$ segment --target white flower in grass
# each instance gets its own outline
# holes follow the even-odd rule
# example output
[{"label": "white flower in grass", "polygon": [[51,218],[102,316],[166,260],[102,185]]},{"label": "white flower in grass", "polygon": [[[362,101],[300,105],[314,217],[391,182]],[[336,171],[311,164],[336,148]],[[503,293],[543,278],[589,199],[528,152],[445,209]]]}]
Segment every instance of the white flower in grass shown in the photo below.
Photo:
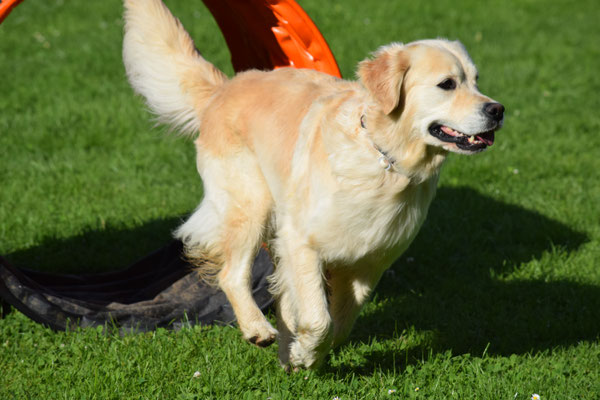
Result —
[{"label": "white flower in grass", "polygon": [[332,400],[339,400],[341,399],[337,396],[335,396],[335,398],[334,396]]},{"label": "white flower in grass", "polygon": [[392,394],[396,392],[396,390],[394,389],[389,389],[388,392],[388,394]]},{"label": "white flower in grass", "polygon": [[197,378],[201,375],[200,371],[196,371],[195,373],[194,371],[193,378]]},{"label": "white flower in grass", "polygon": [[534,393],[533,395],[532,393],[531,400],[540,400],[541,398],[539,394]]}]

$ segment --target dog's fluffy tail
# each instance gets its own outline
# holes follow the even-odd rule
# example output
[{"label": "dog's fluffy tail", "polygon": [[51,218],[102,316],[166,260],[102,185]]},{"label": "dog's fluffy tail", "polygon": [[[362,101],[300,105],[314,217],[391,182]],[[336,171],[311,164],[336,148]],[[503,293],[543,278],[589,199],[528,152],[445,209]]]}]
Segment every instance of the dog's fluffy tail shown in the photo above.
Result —
[{"label": "dog's fluffy tail", "polygon": [[206,103],[215,90],[227,80],[225,74],[203,58],[196,49],[192,40],[179,21],[170,12],[160,0],[125,0],[125,32],[123,48],[123,57],[128,79],[135,91],[143,96],[152,112],[156,114],[161,123],[165,123],[187,134],[197,133],[200,127],[200,117]]}]

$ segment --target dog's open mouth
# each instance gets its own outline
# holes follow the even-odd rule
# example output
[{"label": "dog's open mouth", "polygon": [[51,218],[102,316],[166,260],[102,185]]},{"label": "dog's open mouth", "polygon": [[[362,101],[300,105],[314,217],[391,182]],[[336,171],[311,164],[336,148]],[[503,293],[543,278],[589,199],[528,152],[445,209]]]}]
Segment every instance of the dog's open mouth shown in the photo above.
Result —
[{"label": "dog's open mouth", "polygon": [[432,124],[429,128],[429,133],[433,136],[442,141],[451,143],[455,143],[457,147],[463,150],[472,151],[474,152],[483,150],[494,143],[494,134],[495,130],[488,131],[473,135],[464,134],[447,126],[439,124]]}]

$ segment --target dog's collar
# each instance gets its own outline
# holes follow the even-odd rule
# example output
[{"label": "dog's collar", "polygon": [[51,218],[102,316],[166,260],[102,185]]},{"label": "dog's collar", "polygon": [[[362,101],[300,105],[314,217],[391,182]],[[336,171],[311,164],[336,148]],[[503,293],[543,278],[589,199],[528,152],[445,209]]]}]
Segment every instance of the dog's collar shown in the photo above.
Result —
[{"label": "dog's collar", "polygon": [[[373,147],[379,154],[380,156],[378,160],[379,164],[384,170],[388,171],[401,172],[397,170],[395,159],[389,156],[387,152],[383,150],[367,135],[365,135]],[[366,130],[366,121],[365,123],[366,118],[364,114],[360,118],[361,129]]]}]

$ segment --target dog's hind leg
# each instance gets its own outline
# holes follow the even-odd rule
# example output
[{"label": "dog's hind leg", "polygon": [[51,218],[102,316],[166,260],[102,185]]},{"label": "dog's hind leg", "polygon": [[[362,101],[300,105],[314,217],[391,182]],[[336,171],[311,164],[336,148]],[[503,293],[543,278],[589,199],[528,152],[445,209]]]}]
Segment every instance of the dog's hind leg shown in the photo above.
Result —
[{"label": "dog's hind leg", "polygon": [[232,306],[244,338],[257,346],[264,347],[272,344],[277,336],[277,332],[266,319],[257,305],[253,298],[251,289],[252,285],[251,278],[252,267],[254,259],[261,242],[265,221],[268,217],[268,211],[260,210],[256,207],[249,207],[236,205],[226,220],[227,228],[225,234],[223,266],[218,275],[219,286],[226,294]]},{"label": "dog's hind leg", "polygon": [[[251,284],[251,275],[253,262],[266,230],[273,201],[271,194],[254,156],[249,151],[241,149],[233,155],[223,155],[212,157],[204,152],[198,141],[198,168],[205,184],[205,198],[197,212],[176,232],[180,235],[187,233],[192,247],[187,249],[188,257],[208,258],[209,262],[199,269],[208,269],[226,295],[232,306],[244,338],[261,347],[269,345],[274,342],[277,332],[266,319],[252,297]],[[207,226],[200,226],[199,221],[207,222]]]},{"label": "dog's hind leg", "polygon": [[225,216],[225,227],[223,241],[223,267],[218,276],[219,285],[226,294],[235,312],[239,326],[245,339],[261,347],[267,346],[274,342],[277,332],[266,319],[252,297],[252,290],[251,274],[254,259],[264,237],[269,217],[272,201],[270,193],[259,170],[250,164],[245,166],[244,177],[235,186],[230,187],[233,192],[230,205]]}]

